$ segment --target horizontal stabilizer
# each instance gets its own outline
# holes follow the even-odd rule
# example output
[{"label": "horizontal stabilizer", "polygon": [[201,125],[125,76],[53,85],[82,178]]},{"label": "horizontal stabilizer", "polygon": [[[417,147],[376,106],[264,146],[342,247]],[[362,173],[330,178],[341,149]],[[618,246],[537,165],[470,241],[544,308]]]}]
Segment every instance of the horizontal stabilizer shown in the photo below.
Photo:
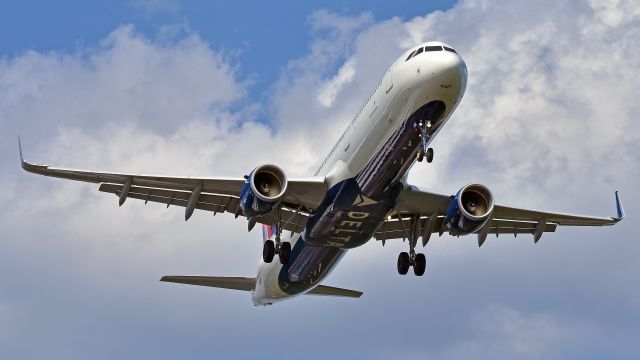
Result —
[{"label": "horizontal stabilizer", "polygon": [[193,285],[205,286],[238,290],[249,291],[253,290],[255,286],[255,278],[237,277],[223,277],[201,276],[163,276],[160,281],[178,283]]},{"label": "horizontal stabilizer", "polygon": [[[248,291],[252,291],[255,287],[255,278],[237,277],[225,277],[203,276],[163,276],[160,281],[212,287]],[[334,287],[320,285],[306,293],[309,295],[334,296],[356,298],[361,297],[363,293],[358,291]]]},{"label": "horizontal stabilizer", "polygon": [[335,287],[320,285],[306,293],[308,295],[333,296],[356,298],[363,296],[363,292]]}]

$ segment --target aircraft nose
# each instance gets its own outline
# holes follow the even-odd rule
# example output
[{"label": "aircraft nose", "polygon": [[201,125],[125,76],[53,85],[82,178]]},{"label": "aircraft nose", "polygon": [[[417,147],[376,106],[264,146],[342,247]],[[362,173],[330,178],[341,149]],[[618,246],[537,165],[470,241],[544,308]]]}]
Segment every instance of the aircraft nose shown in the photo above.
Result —
[{"label": "aircraft nose", "polygon": [[458,54],[445,51],[442,51],[433,64],[433,75],[439,77],[444,84],[449,84],[453,87],[459,88],[459,92],[464,93],[467,82],[467,70],[466,65],[462,58]]},{"label": "aircraft nose", "polygon": [[456,53],[452,51],[441,50],[432,52],[416,61],[412,66],[415,66],[415,85],[423,89],[425,97],[430,97],[436,94],[447,104],[447,107],[452,106],[460,101],[466,89],[467,81],[467,70],[466,65],[462,58]]}]

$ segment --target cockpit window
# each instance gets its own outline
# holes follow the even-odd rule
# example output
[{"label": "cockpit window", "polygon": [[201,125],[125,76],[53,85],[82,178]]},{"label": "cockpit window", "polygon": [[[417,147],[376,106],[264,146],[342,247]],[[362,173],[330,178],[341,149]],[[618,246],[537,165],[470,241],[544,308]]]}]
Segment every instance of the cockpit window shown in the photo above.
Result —
[{"label": "cockpit window", "polygon": [[456,53],[454,49],[445,46],[435,45],[431,45],[433,46],[429,46],[421,47],[417,49],[409,55],[405,61],[407,61],[423,52],[427,52],[442,51],[443,49],[451,52]]},{"label": "cockpit window", "polygon": [[429,52],[436,51],[442,51],[442,47],[438,45],[439,46],[427,46],[425,47],[425,51]]},{"label": "cockpit window", "polygon": [[414,57],[423,52],[423,48],[422,47],[417,49],[409,55],[405,61],[407,61],[413,57]]},{"label": "cockpit window", "polygon": [[413,56],[415,52],[415,50],[412,52],[411,52],[405,61],[408,61],[412,56],[413,58]]}]

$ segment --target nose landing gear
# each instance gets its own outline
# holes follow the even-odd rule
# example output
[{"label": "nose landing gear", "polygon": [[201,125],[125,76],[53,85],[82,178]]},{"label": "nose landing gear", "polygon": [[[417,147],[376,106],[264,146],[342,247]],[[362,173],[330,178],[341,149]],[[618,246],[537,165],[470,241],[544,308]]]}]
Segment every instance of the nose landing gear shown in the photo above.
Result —
[{"label": "nose landing gear", "polygon": [[425,157],[428,164],[433,161],[434,153],[433,149],[427,147],[427,142],[432,134],[432,124],[430,120],[427,120],[426,123],[421,120],[418,123],[418,128],[420,132],[421,144],[417,154],[417,161],[421,163]]}]

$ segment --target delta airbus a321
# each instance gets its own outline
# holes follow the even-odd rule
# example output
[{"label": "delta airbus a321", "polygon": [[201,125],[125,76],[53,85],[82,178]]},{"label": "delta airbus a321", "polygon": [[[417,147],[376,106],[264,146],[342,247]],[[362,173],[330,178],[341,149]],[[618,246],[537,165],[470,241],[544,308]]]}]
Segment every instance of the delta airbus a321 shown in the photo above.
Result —
[{"label": "delta airbus a321", "polygon": [[404,276],[412,266],[415,276],[423,276],[426,266],[425,254],[415,252],[419,238],[425,246],[433,233],[457,236],[475,234],[481,247],[489,234],[501,235],[532,234],[536,243],[545,232],[554,232],[558,226],[603,226],[617,224],[624,216],[619,196],[615,193],[617,217],[589,217],[521,209],[495,204],[493,195],[486,186],[479,184],[466,185],[453,195],[428,192],[406,183],[407,173],[415,162],[432,162],[434,151],[429,145],[459,105],[467,85],[467,69],[464,61],[452,47],[440,42],[428,42],[410,48],[392,64],[375,90],[356,116],[352,119],[327,156],[320,163],[313,176],[304,178],[288,178],[277,165],[259,165],[243,178],[208,178],[176,177],[83,171],[57,168],[25,162],[20,148],[22,167],[32,173],[100,184],[99,191],[116,194],[120,205],[130,198],[184,207],[187,221],[196,209],[218,213],[226,212],[247,218],[249,231],[258,223],[263,225],[263,253],[254,277],[164,276],[161,281],[251,291],[254,305],[268,305],[303,294],[349,297],[360,297],[363,292],[320,285],[349,251],[363,245],[373,238],[382,242],[394,239],[408,239],[408,252],[400,252],[397,261],[397,272]]}]

